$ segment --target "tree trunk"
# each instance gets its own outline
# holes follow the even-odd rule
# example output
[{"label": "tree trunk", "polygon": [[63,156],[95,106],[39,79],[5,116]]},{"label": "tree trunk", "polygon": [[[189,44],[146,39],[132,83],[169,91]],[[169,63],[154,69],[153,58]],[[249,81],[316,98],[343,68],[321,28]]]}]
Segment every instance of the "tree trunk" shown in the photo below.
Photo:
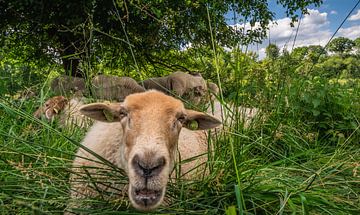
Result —
[{"label": "tree trunk", "polygon": [[75,77],[84,77],[84,75],[78,68],[80,60],[81,59],[75,58],[76,59],[67,58],[63,58],[62,61],[63,61],[63,65],[65,72],[65,74]]},{"label": "tree trunk", "polygon": [[77,49],[81,47],[76,46],[79,46],[79,42],[73,42],[69,41],[69,38],[65,37],[61,39],[60,38],[62,45],[62,51],[61,56],[63,63],[63,67],[65,71],[65,74],[70,76],[77,77],[85,77],[85,74],[81,71],[79,69],[80,57],[77,53]]}]

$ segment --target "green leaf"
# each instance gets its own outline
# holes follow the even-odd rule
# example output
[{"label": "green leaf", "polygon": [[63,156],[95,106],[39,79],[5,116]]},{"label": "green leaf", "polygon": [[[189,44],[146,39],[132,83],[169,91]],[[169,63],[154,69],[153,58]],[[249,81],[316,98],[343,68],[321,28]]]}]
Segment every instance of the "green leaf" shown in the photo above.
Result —
[{"label": "green leaf", "polygon": [[236,210],[236,206],[231,206],[227,207],[227,208],[225,212],[226,215],[237,215]]},{"label": "green leaf", "polygon": [[316,116],[320,115],[320,111],[314,109],[310,111],[313,113],[313,116]]},{"label": "green leaf", "polygon": [[242,206],[241,195],[241,191],[238,185],[237,184],[234,186],[236,197],[237,203],[239,211],[240,214],[244,214],[243,208]]},{"label": "green leaf", "polygon": [[302,214],[304,215],[308,214],[307,207],[307,200],[305,196],[301,194],[300,193],[300,198],[302,206]]},{"label": "green leaf", "polygon": [[322,102],[318,99],[313,99],[312,102],[314,108],[317,108],[321,103]]}]

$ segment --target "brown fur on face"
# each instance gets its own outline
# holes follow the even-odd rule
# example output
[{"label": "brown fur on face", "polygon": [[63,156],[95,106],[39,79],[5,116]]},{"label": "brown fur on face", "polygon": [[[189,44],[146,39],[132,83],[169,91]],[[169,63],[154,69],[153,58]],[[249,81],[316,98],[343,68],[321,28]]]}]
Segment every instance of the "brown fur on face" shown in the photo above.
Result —
[{"label": "brown fur on face", "polygon": [[[128,195],[133,206],[140,210],[151,210],[159,206],[163,200],[170,172],[174,166],[176,150],[180,131],[184,127],[188,127],[189,122],[195,121],[200,125],[195,129],[200,130],[213,128],[221,123],[214,118],[202,113],[185,109],[181,101],[157,91],[149,91],[147,92],[134,94],[127,97],[123,103],[112,103],[108,104],[100,103],[91,104],[83,106],[80,110],[83,114],[99,121],[108,122],[113,122],[108,124],[100,123],[96,123],[86,136],[82,144],[87,147],[97,152],[106,159],[110,160],[121,168],[125,170],[129,178],[129,186]],[[87,165],[79,158],[74,160],[74,165]],[[117,158],[111,156],[107,156],[108,151],[113,151],[115,149]],[[83,152],[79,150],[78,155],[83,156]],[[89,166],[97,164],[89,163]]]},{"label": "brown fur on face", "polygon": [[[137,94],[128,96],[121,107],[127,112],[127,116],[121,120],[124,133],[125,143],[125,157],[127,164],[127,173],[129,177],[129,196],[132,203],[135,207],[144,210],[149,210],[158,206],[162,201],[170,172],[173,167],[173,163],[176,145],[181,127],[180,123],[177,123],[177,117],[186,113],[183,103],[178,100],[160,93],[155,92],[146,94]],[[154,174],[148,177],[143,173],[144,169],[153,169]]]},{"label": "brown fur on face", "polygon": [[49,120],[53,119],[53,117],[61,112],[65,107],[68,103],[68,99],[67,99],[63,96],[56,96],[49,99],[45,102],[43,106],[39,107],[34,113],[34,117],[39,118],[43,115]]}]

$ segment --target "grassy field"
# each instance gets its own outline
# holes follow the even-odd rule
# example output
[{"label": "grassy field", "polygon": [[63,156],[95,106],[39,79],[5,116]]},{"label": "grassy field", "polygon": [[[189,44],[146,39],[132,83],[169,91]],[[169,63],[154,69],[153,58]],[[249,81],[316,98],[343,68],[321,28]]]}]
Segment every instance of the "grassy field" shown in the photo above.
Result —
[{"label": "grassy field", "polygon": [[[245,60],[240,63],[231,58],[233,63],[230,74],[228,66],[219,63],[217,72],[220,76],[225,99],[242,105],[260,108],[261,112],[249,127],[245,128],[239,116],[234,116],[239,120],[221,135],[215,137],[208,143],[213,145],[214,153],[209,158],[208,167],[211,173],[195,181],[178,180],[170,184],[167,193],[168,205],[161,207],[153,213],[180,214],[332,214],[360,214],[360,82],[356,79],[346,80],[330,79],[314,76],[294,75],[284,62],[259,69]],[[31,98],[24,99],[8,87],[1,92],[8,92],[0,101],[0,214],[53,214],[62,213],[69,198],[69,168],[85,131],[78,128],[61,129],[56,122],[50,123],[34,119],[32,114],[43,100],[49,97],[47,83],[33,86],[38,95]],[[139,212],[131,208],[127,200],[108,201],[98,198],[89,200],[95,206],[91,209],[84,209],[85,213],[98,214],[135,214]]]}]

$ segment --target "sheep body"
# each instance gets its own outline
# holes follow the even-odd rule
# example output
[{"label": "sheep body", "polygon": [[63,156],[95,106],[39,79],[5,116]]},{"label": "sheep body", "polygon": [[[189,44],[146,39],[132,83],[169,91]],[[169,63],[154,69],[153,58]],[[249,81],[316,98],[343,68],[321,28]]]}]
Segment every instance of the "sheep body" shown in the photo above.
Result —
[{"label": "sheep body", "polygon": [[211,103],[207,109],[208,114],[213,116],[222,122],[223,126],[233,126],[236,121],[235,117],[239,117],[239,121],[244,123],[244,127],[249,127],[253,121],[259,114],[259,109],[257,108],[250,108],[242,106],[235,106],[231,104],[227,103],[222,104],[219,100],[215,99],[215,101],[211,102]]},{"label": "sheep body", "polygon": [[164,77],[151,78],[143,81],[144,87],[147,89],[155,89],[171,95],[172,91],[176,95],[188,100],[196,104],[200,103],[206,93],[207,89],[206,81],[199,75],[193,75],[178,71]]},{"label": "sheep body", "polygon": [[141,86],[133,79],[129,77],[120,77],[112,75],[98,75],[93,78],[91,82],[92,86],[92,91],[94,98],[100,99],[111,100],[122,101],[128,95],[133,94],[131,93],[143,92],[146,90]]},{"label": "sheep body", "polygon": [[85,82],[86,81],[82,78],[78,77],[74,77],[65,75],[61,75],[53,80],[51,83],[51,89],[54,94],[59,95],[69,95],[74,93],[77,92],[85,95],[87,92]]},{"label": "sheep body", "polygon": [[83,106],[84,105],[83,98],[79,98],[75,97],[71,98],[67,105],[60,114],[59,119],[60,125],[63,127],[70,128],[74,126],[74,125],[79,127],[82,128],[86,128],[94,122],[90,119],[81,114],[79,110],[81,106]]},{"label": "sheep body", "polygon": [[[181,177],[192,180],[197,179],[201,177],[204,171],[204,165],[207,161],[208,157],[207,158],[208,148],[208,133],[205,131],[195,131],[187,129],[182,129],[179,136],[178,149],[178,155],[176,158],[176,163],[178,164],[183,161],[196,157],[197,158],[191,161],[181,164],[180,169]],[[198,166],[200,168],[194,168]]]},{"label": "sheep body", "polygon": [[[110,162],[114,165],[122,169],[125,169],[122,149],[123,151],[122,138],[122,129],[120,123],[113,123],[95,122],[93,126],[90,128],[82,142],[83,146],[89,149]],[[83,173],[83,169],[80,167],[92,167],[86,170],[91,174],[94,179],[101,180],[104,184],[107,179],[98,172],[98,169],[102,169],[106,171],[111,171],[108,166],[100,162],[96,157],[82,149],[79,149],[73,162],[72,166],[73,172],[79,174]],[[84,176],[80,176],[76,174],[72,174],[70,180],[72,186],[71,197],[73,199],[96,196],[97,192],[91,188],[91,182],[84,182]],[[119,194],[115,191],[123,188],[115,185],[115,183],[107,186],[102,186],[102,190],[106,191],[107,190]]]}]

